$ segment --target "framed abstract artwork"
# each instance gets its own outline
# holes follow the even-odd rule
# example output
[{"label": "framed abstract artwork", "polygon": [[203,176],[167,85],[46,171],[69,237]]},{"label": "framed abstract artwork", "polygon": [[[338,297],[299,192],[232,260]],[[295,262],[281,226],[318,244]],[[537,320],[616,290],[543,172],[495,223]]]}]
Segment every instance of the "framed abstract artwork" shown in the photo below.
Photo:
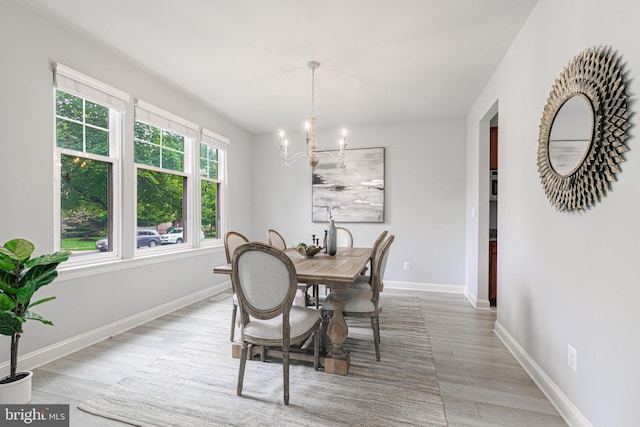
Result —
[{"label": "framed abstract artwork", "polygon": [[[385,162],[384,147],[379,148],[351,149],[346,150],[343,162],[337,162],[328,157],[319,163],[312,177],[312,222],[328,222],[331,214],[336,223],[360,222],[367,223],[384,223],[385,177]],[[338,152],[328,151],[337,156]]]}]

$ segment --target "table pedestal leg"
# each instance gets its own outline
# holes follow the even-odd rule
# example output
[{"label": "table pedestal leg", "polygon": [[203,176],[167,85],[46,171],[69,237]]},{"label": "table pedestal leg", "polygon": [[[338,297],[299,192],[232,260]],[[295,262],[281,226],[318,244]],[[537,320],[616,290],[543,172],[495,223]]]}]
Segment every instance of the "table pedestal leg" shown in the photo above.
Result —
[{"label": "table pedestal leg", "polygon": [[348,327],[343,315],[344,297],[345,290],[342,286],[338,285],[332,288],[333,297],[331,302],[333,306],[333,313],[327,329],[327,334],[331,343],[329,352],[325,358],[325,372],[340,375],[347,375],[349,370],[350,356],[347,350],[345,350],[343,345],[348,335]]}]

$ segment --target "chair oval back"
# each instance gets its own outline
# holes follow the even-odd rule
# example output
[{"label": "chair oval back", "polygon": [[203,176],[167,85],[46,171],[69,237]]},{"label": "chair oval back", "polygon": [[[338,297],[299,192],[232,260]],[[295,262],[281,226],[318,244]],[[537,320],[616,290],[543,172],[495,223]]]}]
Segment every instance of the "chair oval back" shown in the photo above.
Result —
[{"label": "chair oval back", "polygon": [[[337,239],[336,242],[338,247],[353,247],[353,237],[351,232],[347,228],[338,226],[336,228],[336,235]],[[325,234],[325,238],[323,240],[323,246],[327,247],[327,239]]]},{"label": "chair oval back", "polygon": [[231,263],[234,251],[237,247],[241,245],[250,242],[245,236],[240,233],[234,231],[230,231],[226,233],[224,240],[225,248],[225,252],[227,263]]},{"label": "chair oval back", "polygon": [[353,247],[353,237],[351,232],[347,228],[343,227],[336,227],[337,243],[337,247]]},{"label": "chair oval back", "polygon": [[373,268],[378,251],[380,248],[380,246],[384,240],[388,233],[388,231],[384,230],[378,237],[374,243],[372,248],[371,257],[371,266],[373,270]]},{"label": "chair oval back", "polygon": [[375,261],[374,267],[372,273],[372,286],[373,296],[372,300],[377,307],[378,297],[382,287],[382,282],[386,268],[387,261],[389,253],[389,249],[395,238],[392,234],[382,245],[378,254]]},{"label": "chair oval back", "polygon": [[297,277],[293,263],[285,253],[264,243],[255,242],[242,245],[235,250],[232,261],[232,285],[237,295],[241,310],[249,315],[258,319],[269,319],[283,313],[288,313],[293,302],[297,287]]},{"label": "chair oval back", "polygon": [[267,232],[267,237],[269,245],[276,248],[284,251],[287,248],[285,239],[283,237],[280,233],[273,229],[269,229]]}]

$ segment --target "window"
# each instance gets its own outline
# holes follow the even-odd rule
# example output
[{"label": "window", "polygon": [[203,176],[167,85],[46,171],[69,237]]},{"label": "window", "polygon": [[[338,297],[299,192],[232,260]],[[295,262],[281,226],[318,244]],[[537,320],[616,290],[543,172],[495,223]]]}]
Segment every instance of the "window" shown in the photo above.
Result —
[{"label": "window", "polygon": [[134,127],[134,161],[137,167],[137,227],[149,229],[159,232],[162,245],[181,245],[190,242],[190,234],[189,225],[194,214],[188,210],[190,195],[190,179],[193,162],[189,162],[190,148],[195,142],[197,126],[172,114],[139,100],[136,106],[136,119]]},{"label": "window", "polygon": [[201,225],[205,240],[213,240],[222,238],[221,209],[221,194],[223,193],[224,171],[224,161],[228,140],[204,128],[201,137],[199,162],[200,172],[200,201]]},{"label": "window", "polygon": [[[58,247],[72,251],[75,262],[90,264],[102,259],[109,260],[118,257],[133,257],[140,253],[153,254],[158,246],[181,249],[221,243],[226,216],[226,151],[229,143],[227,139],[173,114],[140,100],[135,101],[133,135],[123,135],[123,114],[131,104],[129,95],[61,64],[54,64],[55,152],[56,181],[55,238]],[[135,186],[135,212],[125,211],[122,195],[132,193],[121,190],[126,186]],[[121,154],[124,150],[123,141],[133,141],[133,156],[125,164]],[[122,229],[135,229],[135,234],[122,236]],[[136,171],[131,176],[125,171]]]},{"label": "window", "polygon": [[59,171],[59,178],[56,182],[59,204],[56,223],[56,238],[60,248],[72,251],[73,255],[97,253],[99,239],[104,244],[100,251],[113,252],[113,242],[114,230],[119,224],[114,196],[116,178],[119,168],[117,144],[120,139],[119,131],[124,102],[129,96],[60,64],[55,64],[56,87],[55,91],[56,165]]}]

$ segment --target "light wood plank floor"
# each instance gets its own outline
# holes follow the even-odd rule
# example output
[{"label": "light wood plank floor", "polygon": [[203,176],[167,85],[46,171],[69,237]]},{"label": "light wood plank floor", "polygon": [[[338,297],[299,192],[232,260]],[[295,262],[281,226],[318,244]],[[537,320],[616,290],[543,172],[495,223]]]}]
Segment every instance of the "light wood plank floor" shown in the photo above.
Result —
[{"label": "light wood plank floor", "polygon": [[[474,310],[463,295],[436,293],[411,293],[384,289],[386,294],[419,296],[421,302],[430,338],[447,419],[450,426],[562,426],[567,425],[553,407],[494,334],[495,312]],[[197,303],[41,367],[35,370],[32,404],[70,403],[70,426],[75,427],[121,426],[125,424],[90,415],[75,408],[78,404],[132,374],[140,368],[222,321],[230,322],[231,308],[230,295],[226,294]]]}]

